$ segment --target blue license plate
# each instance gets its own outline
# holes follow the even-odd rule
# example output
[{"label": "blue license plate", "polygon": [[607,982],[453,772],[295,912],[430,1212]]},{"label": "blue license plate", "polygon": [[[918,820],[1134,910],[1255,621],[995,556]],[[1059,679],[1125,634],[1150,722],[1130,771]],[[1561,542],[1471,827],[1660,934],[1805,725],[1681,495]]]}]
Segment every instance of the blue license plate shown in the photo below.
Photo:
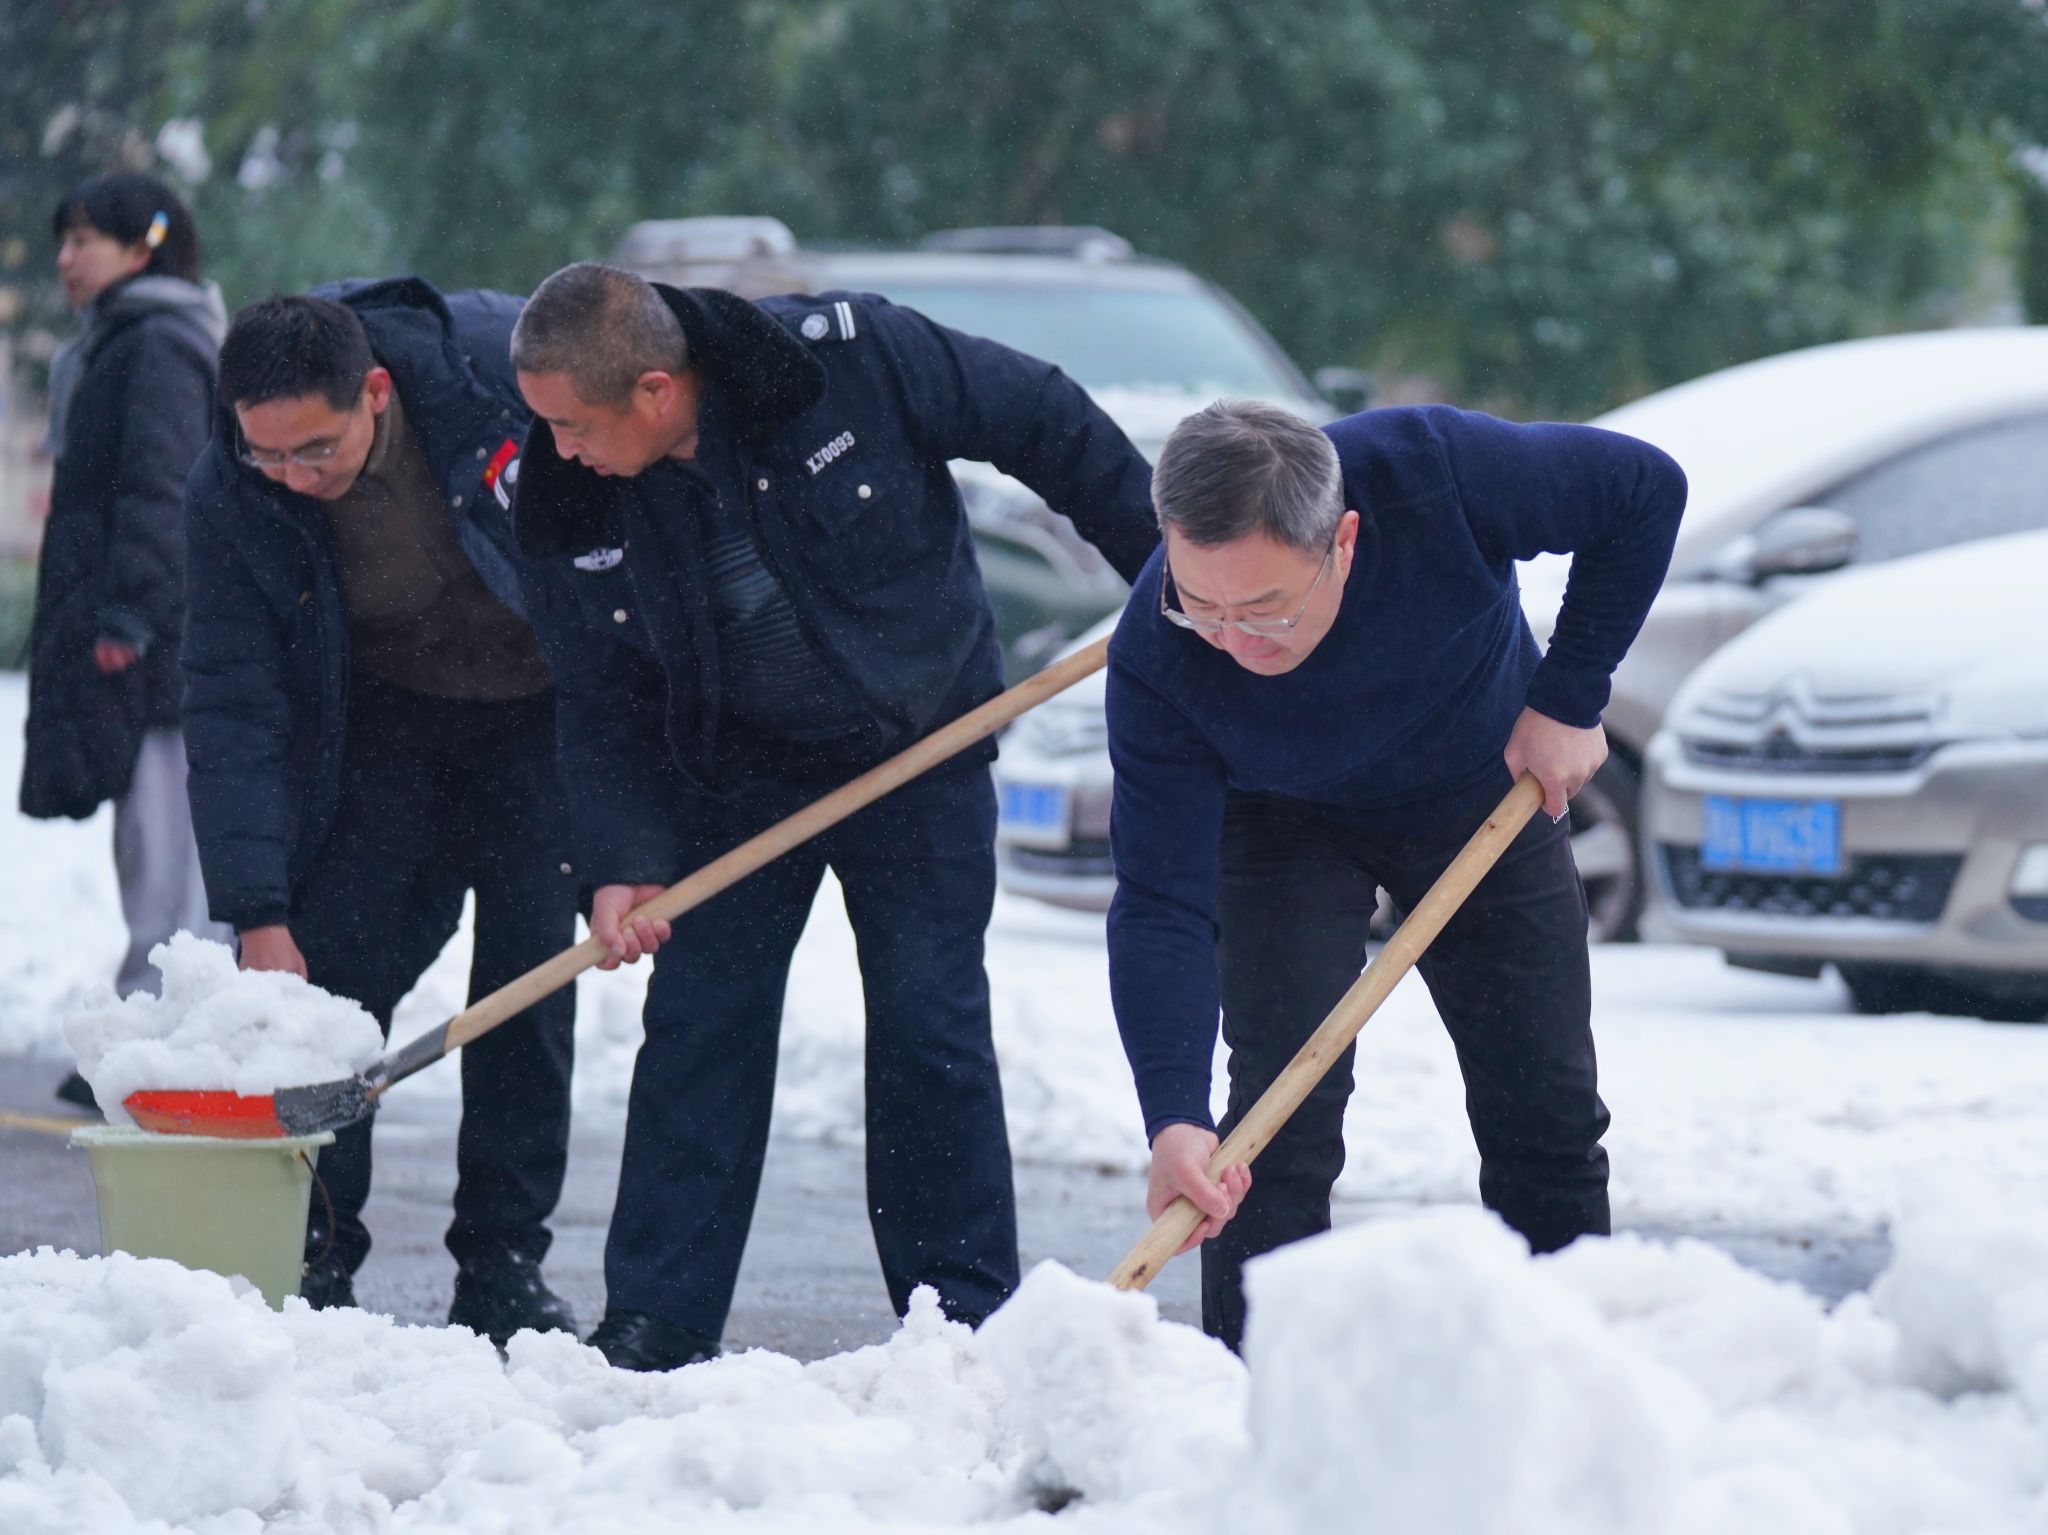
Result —
[{"label": "blue license plate", "polygon": [[1773,800],[1710,796],[1705,799],[1705,827],[1701,856],[1704,867],[1742,872],[1832,874],[1841,873],[1839,804],[1831,801]]},{"label": "blue license plate", "polygon": [[1068,791],[1062,786],[1010,782],[1003,785],[1000,806],[1001,822],[1013,831],[1065,836],[1069,826]]}]

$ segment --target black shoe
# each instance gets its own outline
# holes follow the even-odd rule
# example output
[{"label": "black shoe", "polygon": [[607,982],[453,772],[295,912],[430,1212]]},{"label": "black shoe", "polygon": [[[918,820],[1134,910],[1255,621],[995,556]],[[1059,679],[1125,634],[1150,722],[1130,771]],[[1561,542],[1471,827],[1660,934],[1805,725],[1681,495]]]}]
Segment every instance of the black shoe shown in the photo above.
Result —
[{"label": "black shoe", "polygon": [[315,1311],[357,1306],[351,1273],[342,1263],[330,1256],[321,1262],[308,1264],[300,1283],[299,1295]]},{"label": "black shoe", "polygon": [[575,1318],[569,1304],[550,1289],[542,1279],[538,1262],[522,1253],[494,1253],[490,1258],[475,1260],[459,1269],[448,1319],[451,1326],[463,1326],[488,1338],[501,1349],[512,1335],[523,1330],[576,1332]]},{"label": "black shoe", "polygon": [[55,1097],[64,1102],[97,1113],[99,1109],[93,1090],[81,1073],[73,1069],[55,1089]]},{"label": "black shoe", "polygon": [[614,1368],[655,1373],[671,1370],[717,1357],[721,1351],[718,1341],[647,1313],[609,1309],[586,1343],[599,1351]]}]

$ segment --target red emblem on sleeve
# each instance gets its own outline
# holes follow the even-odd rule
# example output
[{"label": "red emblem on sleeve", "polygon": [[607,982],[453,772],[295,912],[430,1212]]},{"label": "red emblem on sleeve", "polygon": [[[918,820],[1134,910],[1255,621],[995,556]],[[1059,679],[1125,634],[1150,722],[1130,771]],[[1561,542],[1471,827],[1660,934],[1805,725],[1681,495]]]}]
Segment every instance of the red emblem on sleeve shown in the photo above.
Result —
[{"label": "red emblem on sleeve", "polygon": [[506,439],[489,461],[483,475],[483,482],[486,487],[495,488],[497,480],[509,463],[518,456],[519,446],[514,440]]}]

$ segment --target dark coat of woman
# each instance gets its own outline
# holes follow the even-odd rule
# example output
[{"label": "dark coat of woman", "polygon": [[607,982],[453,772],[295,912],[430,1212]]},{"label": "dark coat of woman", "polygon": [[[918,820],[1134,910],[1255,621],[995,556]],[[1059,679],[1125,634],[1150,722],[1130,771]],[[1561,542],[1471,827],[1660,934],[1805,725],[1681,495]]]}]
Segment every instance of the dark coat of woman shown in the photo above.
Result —
[{"label": "dark coat of woman", "polygon": [[[66,372],[76,380],[64,409],[38,581],[30,653],[29,708],[20,807],[28,816],[84,818],[128,789],[144,731],[178,725],[182,688],[179,654],[185,607],[184,482],[213,429],[217,353],[227,320],[216,288],[165,275],[144,275],[116,284],[95,300]],[[94,663],[95,645],[103,637],[135,647],[140,659],[122,672],[104,676]]]}]

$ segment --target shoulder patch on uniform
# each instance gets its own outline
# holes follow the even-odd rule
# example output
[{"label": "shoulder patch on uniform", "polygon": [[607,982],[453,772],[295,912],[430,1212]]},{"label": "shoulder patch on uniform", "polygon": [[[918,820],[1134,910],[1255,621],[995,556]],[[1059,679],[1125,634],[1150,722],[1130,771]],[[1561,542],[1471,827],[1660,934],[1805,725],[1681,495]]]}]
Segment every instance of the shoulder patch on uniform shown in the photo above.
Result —
[{"label": "shoulder patch on uniform", "polygon": [[501,507],[509,510],[512,504],[511,497],[517,481],[520,466],[519,443],[507,438],[492,456],[484,472],[484,484],[490,488]]},{"label": "shoulder patch on uniform", "polygon": [[803,338],[814,343],[831,340],[846,341],[854,339],[858,329],[855,311],[849,301],[833,301],[828,310],[816,311],[804,317],[799,326],[799,331]]}]

